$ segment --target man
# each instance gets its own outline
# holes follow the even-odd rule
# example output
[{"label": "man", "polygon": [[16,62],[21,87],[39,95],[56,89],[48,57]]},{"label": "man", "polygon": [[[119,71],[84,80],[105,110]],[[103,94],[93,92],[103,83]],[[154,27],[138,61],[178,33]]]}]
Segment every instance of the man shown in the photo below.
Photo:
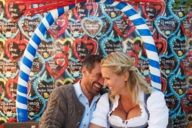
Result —
[{"label": "man", "polygon": [[102,58],[100,56],[96,55],[91,55],[86,58],[85,59],[82,64],[82,77],[80,81],[73,85],[67,85],[61,86],[57,88],[52,92],[48,102],[47,108],[44,113],[41,119],[40,124],[40,128],[80,128],[87,128],[89,127],[89,123],[91,119],[92,113],[96,107],[96,103],[100,96],[100,91],[102,87],[103,81],[103,79],[101,73],[100,62]]}]

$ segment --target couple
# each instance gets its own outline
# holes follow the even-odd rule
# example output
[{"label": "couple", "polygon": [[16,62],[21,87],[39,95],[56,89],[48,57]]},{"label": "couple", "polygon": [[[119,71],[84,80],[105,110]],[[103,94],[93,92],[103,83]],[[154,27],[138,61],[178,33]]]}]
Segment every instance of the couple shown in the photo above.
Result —
[{"label": "couple", "polygon": [[[82,79],[77,83],[73,85],[67,85],[56,88],[52,93],[49,99],[47,108],[44,113],[41,119],[40,124],[40,128],[78,128],[76,127],[85,128],[107,128],[111,127],[116,128],[127,128],[132,127],[142,128],[146,127],[151,128],[166,128],[168,121],[168,109],[165,102],[164,96],[162,92],[157,90],[150,87],[139,73],[137,69],[132,61],[128,56],[123,53],[117,52],[110,53],[106,58],[101,60],[101,57],[94,55],[87,57],[84,61],[82,65]],[[109,92],[104,94],[100,96],[100,92],[103,83],[109,88]]]}]

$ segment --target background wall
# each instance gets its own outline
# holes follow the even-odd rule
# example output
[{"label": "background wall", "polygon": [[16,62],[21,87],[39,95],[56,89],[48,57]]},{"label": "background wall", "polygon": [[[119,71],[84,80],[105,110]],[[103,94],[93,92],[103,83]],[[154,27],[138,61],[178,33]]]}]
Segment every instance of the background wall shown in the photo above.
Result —
[{"label": "background wall", "polygon": [[[30,80],[28,84],[29,90],[28,95],[29,97],[28,102],[29,120],[39,120],[45,108],[50,94],[55,87],[68,83],[76,82],[81,76],[79,70],[81,66],[81,62],[87,54],[101,54],[105,56],[113,51],[123,51],[134,58],[136,65],[143,76],[150,81],[148,65],[148,60],[143,46],[143,42],[128,17],[118,10],[109,6],[102,4],[92,3],[88,3],[77,7],[61,16],[48,31],[43,41],[40,45],[36,56],[33,63],[32,71],[30,75]],[[162,90],[166,97],[167,104],[170,110],[170,126],[175,128],[186,127],[192,120],[192,38],[192,16],[191,5],[186,2],[181,3],[177,1],[167,0],[164,5],[160,3],[153,4],[151,3],[131,3],[134,7],[145,19],[153,35],[160,59],[162,80]],[[17,80],[19,69],[19,61],[22,56],[27,44],[35,29],[47,13],[38,14],[31,16],[19,16],[23,6],[14,5],[9,7],[9,12],[5,10],[6,0],[0,0],[0,122],[8,122],[15,121],[16,115],[15,101],[16,97]],[[19,18],[15,21],[10,19],[10,14]],[[37,7],[40,5],[32,5],[32,7]]]}]

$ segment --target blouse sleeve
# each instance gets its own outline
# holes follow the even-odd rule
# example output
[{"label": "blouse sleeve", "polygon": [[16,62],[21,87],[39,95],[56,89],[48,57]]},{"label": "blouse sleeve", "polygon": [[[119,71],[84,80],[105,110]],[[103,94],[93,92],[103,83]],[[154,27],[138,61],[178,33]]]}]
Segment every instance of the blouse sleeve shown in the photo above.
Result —
[{"label": "blouse sleeve", "polygon": [[95,111],[93,112],[93,116],[91,122],[93,124],[103,127],[107,128],[108,125],[107,116],[109,112],[110,107],[109,104],[108,93],[106,93],[102,95],[97,103],[97,105]]},{"label": "blouse sleeve", "polygon": [[166,103],[164,98],[164,94],[162,92],[158,91],[153,91],[149,98],[148,97],[147,104],[147,108],[149,112],[149,115],[148,128],[166,128],[168,124],[169,111],[166,105]]}]

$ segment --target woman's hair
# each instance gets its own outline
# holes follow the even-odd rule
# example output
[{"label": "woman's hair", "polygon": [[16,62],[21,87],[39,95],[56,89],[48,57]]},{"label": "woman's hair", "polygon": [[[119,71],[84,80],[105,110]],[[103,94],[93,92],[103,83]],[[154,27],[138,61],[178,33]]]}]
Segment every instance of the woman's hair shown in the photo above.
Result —
[{"label": "woman's hair", "polygon": [[128,80],[126,83],[127,83],[128,93],[130,93],[132,101],[139,102],[138,99],[139,91],[141,90],[145,92],[146,93],[150,93],[151,91],[150,86],[146,81],[143,76],[139,73],[138,69],[134,66],[134,61],[129,57],[125,54],[121,52],[111,52],[106,58],[102,60],[101,65],[101,67],[105,67],[110,68],[111,71],[118,75],[120,75],[124,73],[128,72],[129,79]]}]

